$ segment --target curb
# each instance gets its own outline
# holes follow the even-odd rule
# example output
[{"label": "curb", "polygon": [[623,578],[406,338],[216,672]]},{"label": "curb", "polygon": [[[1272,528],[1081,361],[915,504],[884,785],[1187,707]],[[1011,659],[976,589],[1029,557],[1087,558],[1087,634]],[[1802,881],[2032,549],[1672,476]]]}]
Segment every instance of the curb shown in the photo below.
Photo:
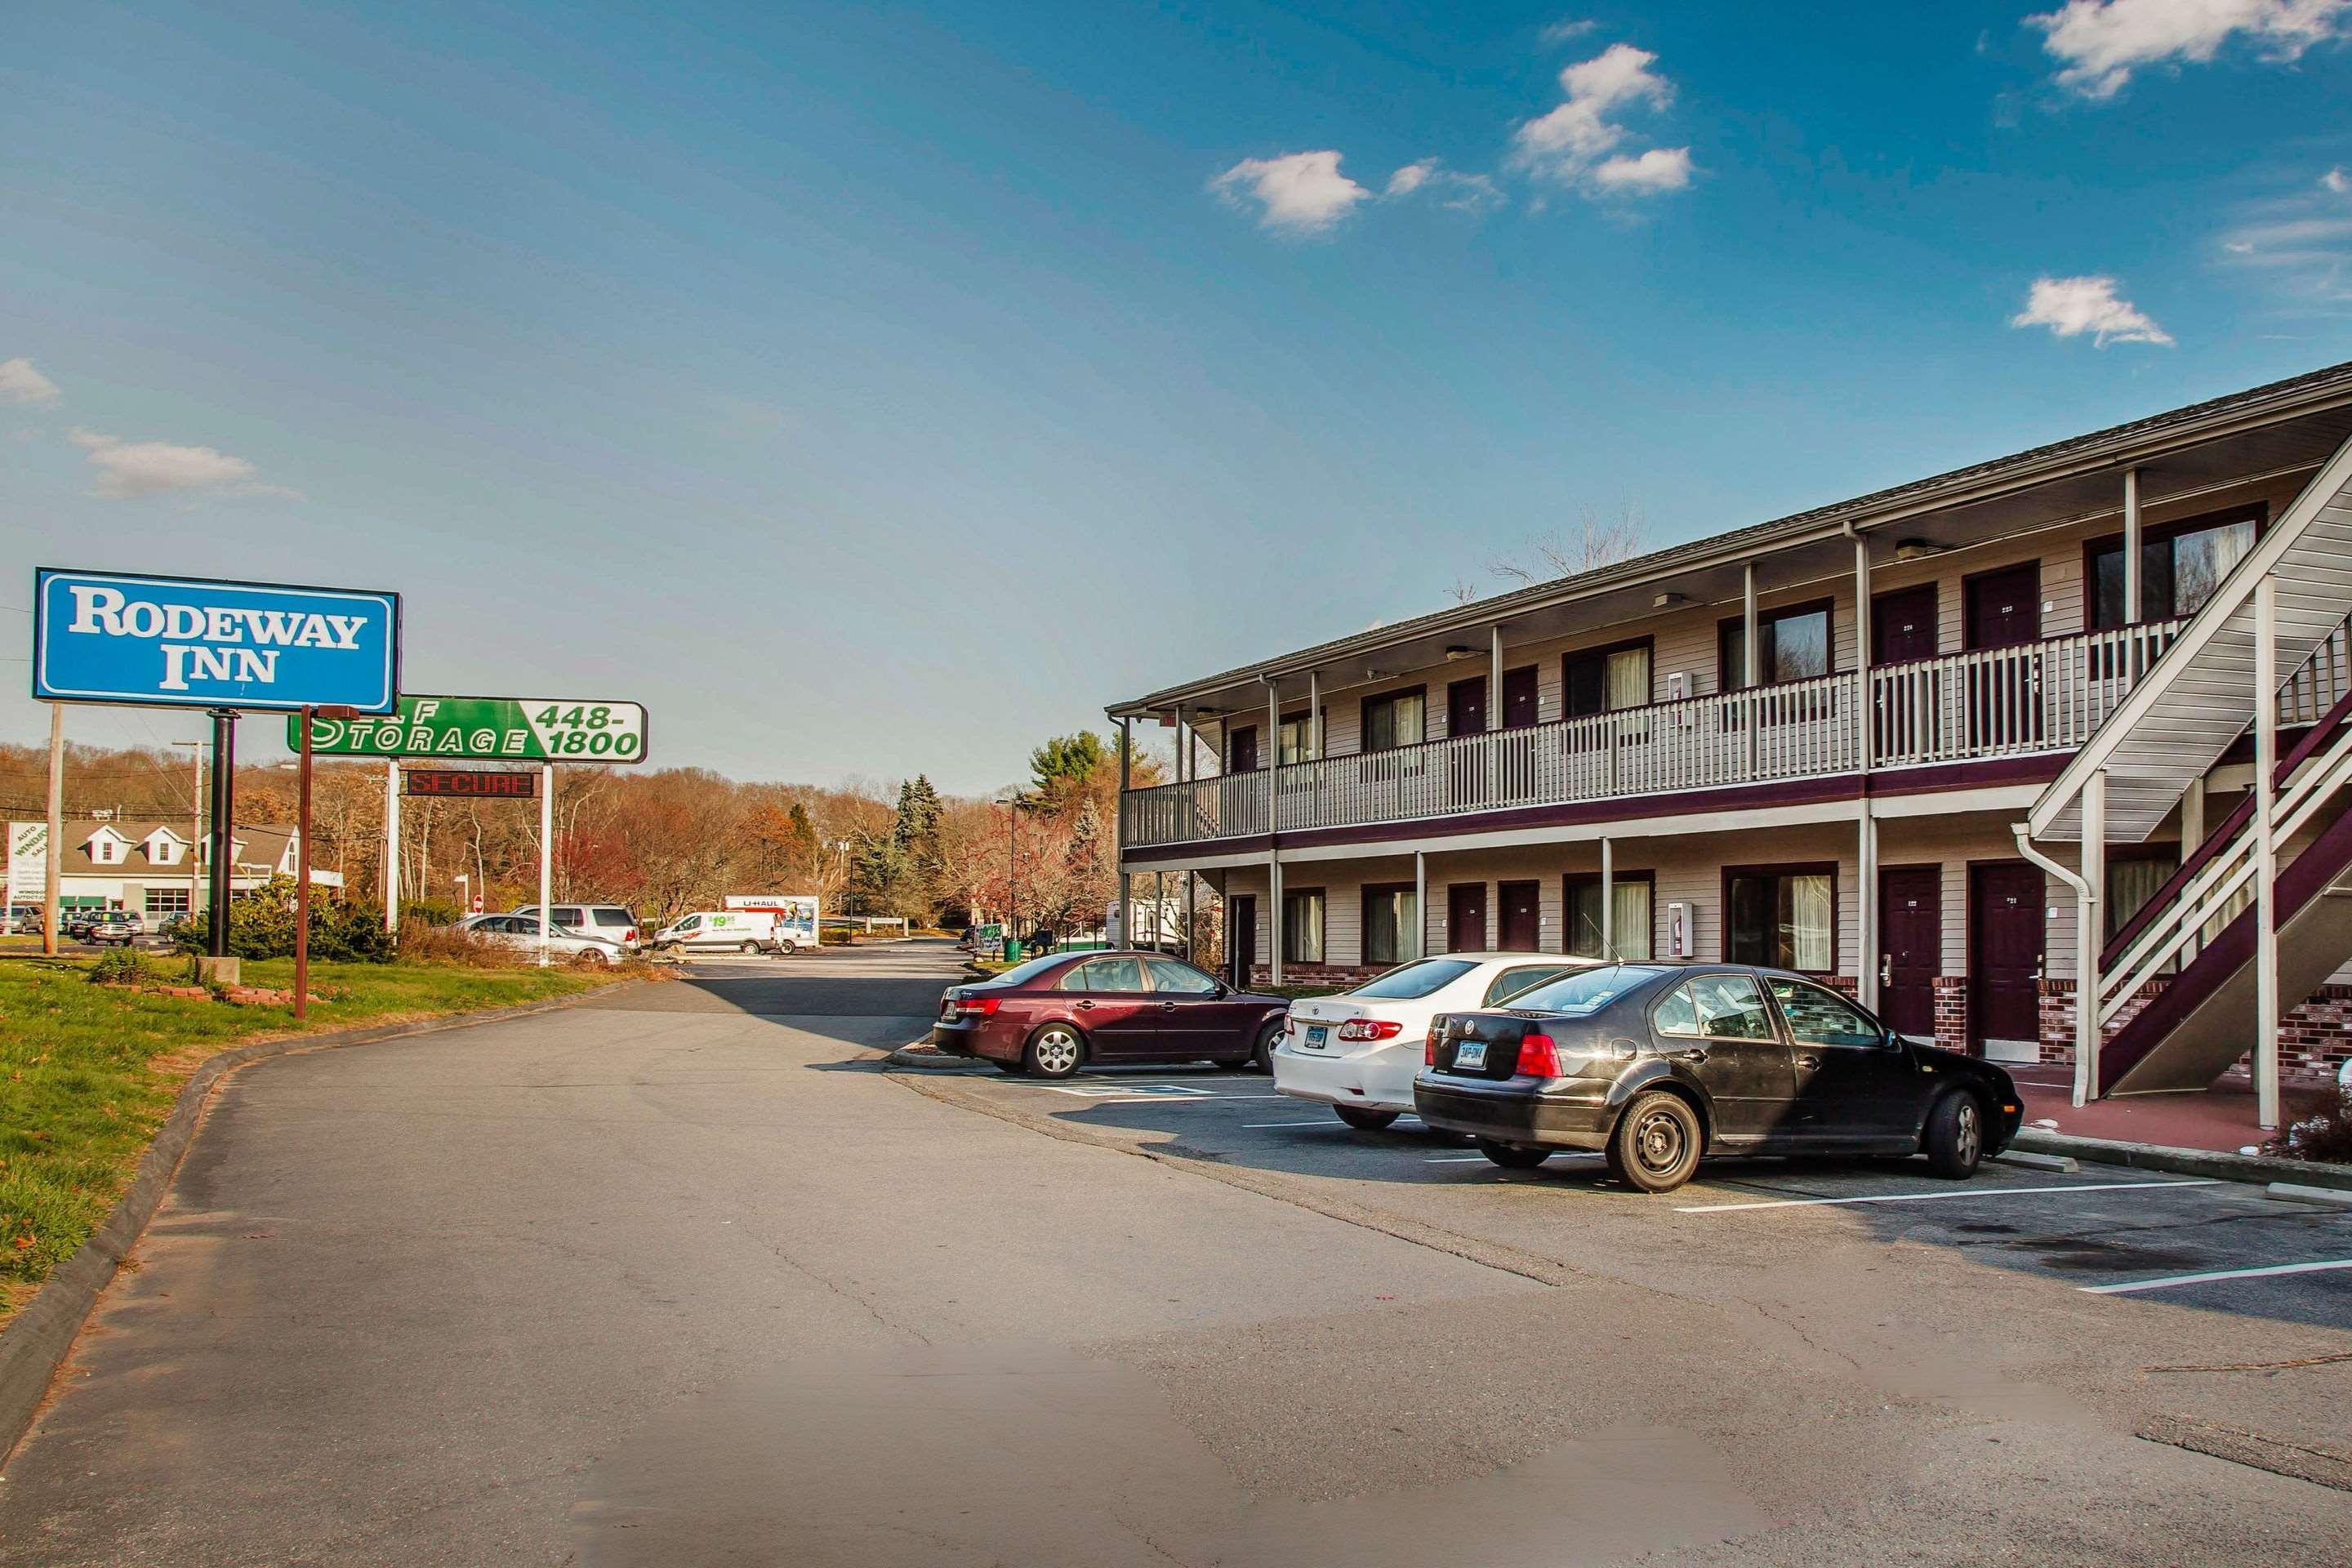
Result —
[{"label": "curb", "polygon": [[105,1219],[0,1331],[0,1462],[5,1462],[31,1426],[92,1309],[159,1206],[196,1131],[214,1087],[229,1073],[253,1062],[298,1052],[375,1042],[469,1026],[569,1007],[597,994],[603,987],[573,996],[415,1021],[285,1037],[226,1048],[205,1059],[183,1086],[169,1114],[139,1162],[133,1179]]},{"label": "curb", "polygon": [[2009,1148],[2038,1153],[2074,1156],[2084,1161],[2265,1185],[2278,1181],[2352,1192],[2352,1167],[2312,1163],[2273,1156],[2255,1156],[2060,1134],[2028,1128],[2014,1135]]}]

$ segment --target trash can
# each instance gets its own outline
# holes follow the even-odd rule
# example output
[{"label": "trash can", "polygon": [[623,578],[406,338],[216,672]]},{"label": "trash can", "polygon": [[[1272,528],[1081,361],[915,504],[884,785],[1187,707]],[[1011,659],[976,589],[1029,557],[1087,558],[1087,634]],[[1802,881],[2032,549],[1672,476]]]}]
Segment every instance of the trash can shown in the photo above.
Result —
[{"label": "trash can", "polygon": [[1008,937],[1003,941],[1003,956],[1006,963],[1018,963],[1022,958],[1024,953],[1023,945],[1017,938]]}]

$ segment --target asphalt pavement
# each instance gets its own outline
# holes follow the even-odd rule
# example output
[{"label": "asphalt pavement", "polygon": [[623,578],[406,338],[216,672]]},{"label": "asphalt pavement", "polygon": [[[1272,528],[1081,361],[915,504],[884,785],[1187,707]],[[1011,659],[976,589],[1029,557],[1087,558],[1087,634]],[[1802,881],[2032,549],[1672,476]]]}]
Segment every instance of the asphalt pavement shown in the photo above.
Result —
[{"label": "asphalt pavement", "polygon": [[1513,1174],[1410,1123],[1366,1136],[1247,1074],[1139,1068],[1049,1087],[995,1075],[884,1072],[875,1054],[919,1037],[956,963],[945,947],[912,944],[691,966],[689,981],[624,988],[567,1011],[257,1064],[229,1081],[137,1258],[103,1302],[51,1407],[0,1480],[0,1562],[53,1563],[1244,1563],[2344,1562],[2352,1534],[2352,1270],[2304,1267],[2352,1258],[2352,1215],[2137,1172],[1994,1167],[1958,1185],[1900,1162],[1710,1162],[1681,1193],[1640,1197],[1580,1159]]}]

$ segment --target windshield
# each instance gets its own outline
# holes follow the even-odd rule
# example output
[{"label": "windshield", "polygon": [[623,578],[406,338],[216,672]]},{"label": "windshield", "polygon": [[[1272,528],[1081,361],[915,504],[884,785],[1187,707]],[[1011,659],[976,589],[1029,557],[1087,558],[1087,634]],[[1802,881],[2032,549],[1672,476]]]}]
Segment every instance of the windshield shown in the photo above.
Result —
[{"label": "windshield", "polygon": [[1643,983],[1667,972],[1655,966],[1613,964],[1583,970],[1508,999],[1513,1009],[1533,1009],[1588,1016]]},{"label": "windshield", "polygon": [[1351,996],[1377,999],[1417,999],[1426,997],[1476,967],[1475,963],[1455,959],[1431,959],[1412,963],[1393,970],[1345,994]]}]

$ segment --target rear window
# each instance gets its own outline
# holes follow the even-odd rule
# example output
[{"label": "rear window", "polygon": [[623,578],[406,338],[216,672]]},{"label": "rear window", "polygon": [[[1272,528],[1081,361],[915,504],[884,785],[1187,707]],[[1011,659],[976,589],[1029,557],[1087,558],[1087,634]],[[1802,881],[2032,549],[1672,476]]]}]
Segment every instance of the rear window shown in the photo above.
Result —
[{"label": "rear window", "polygon": [[1066,955],[1048,955],[1030,960],[979,984],[1019,984],[1034,978],[1068,961]]},{"label": "rear window", "polygon": [[629,910],[622,908],[606,906],[595,908],[591,911],[597,925],[623,927],[636,924],[635,918]]},{"label": "rear window", "polygon": [[1563,965],[1521,966],[1505,970],[1491,980],[1482,1000],[1482,1005],[1494,1006],[1519,993],[1558,978],[1580,966]]},{"label": "rear window", "polygon": [[1667,972],[1654,966],[1613,964],[1580,971],[1508,999],[1508,1005],[1515,1009],[1533,1009],[1588,1016],[1642,984]]},{"label": "rear window", "polygon": [[1345,994],[1351,996],[1377,999],[1419,999],[1428,996],[1477,967],[1475,963],[1453,959],[1433,959],[1414,962],[1391,971]]}]

